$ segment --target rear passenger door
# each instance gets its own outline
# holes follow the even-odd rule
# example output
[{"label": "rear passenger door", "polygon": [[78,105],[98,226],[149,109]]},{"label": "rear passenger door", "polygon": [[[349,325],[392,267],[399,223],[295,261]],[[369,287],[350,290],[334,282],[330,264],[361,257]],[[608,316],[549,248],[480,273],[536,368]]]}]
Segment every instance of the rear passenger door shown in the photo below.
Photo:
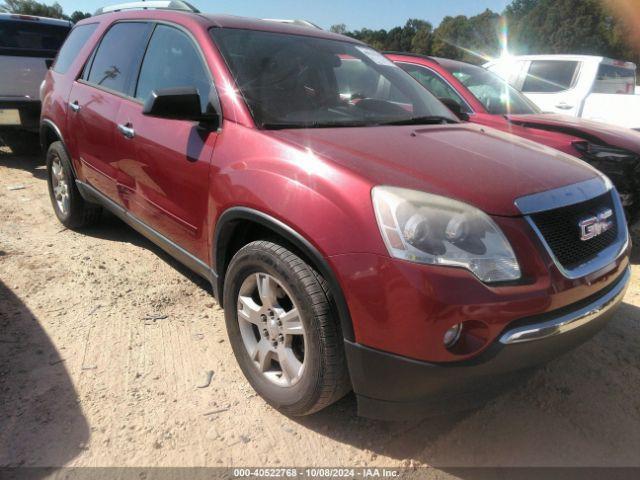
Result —
[{"label": "rear passenger door", "polygon": [[203,261],[208,259],[207,239],[208,217],[209,171],[212,154],[218,133],[216,129],[190,121],[160,118],[142,115],[143,103],[154,90],[178,87],[195,87],[201,98],[203,112],[211,102],[216,111],[220,112],[210,72],[196,42],[188,32],[177,26],[158,24],[154,30],[142,61],[134,94],[135,98],[123,102],[116,122],[124,132],[119,134],[116,143],[118,154],[118,184],[120,200],[136,218]]},{"label": "rear passenger door", "polygon": [[531,60],[523,80],[521,90],[544,112],[558,113],[577,116],[580,109],[582,99],[575,88],[580,65],[578,61],[552,60]]},{"label": "rear passenger door", "polygon": [[90,57],[80,78],[74,83],[69,98],[67,121],[68,132],[73,138],[76,154],[80,162],[80,178],[114,201],[118,201],[116,178],[118,155],[114,147],[117,131],[116,119],[123,100],[132,94],[136,72],[145,48],[152,25],[145,22],[122,22],[115,24],[109,28]]}]

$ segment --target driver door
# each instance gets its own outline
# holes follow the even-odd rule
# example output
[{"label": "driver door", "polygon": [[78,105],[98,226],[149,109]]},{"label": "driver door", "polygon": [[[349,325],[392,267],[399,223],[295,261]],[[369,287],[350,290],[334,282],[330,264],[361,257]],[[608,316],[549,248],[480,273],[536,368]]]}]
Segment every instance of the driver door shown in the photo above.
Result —
[{"label": "driver door", "polygon": [[164,24],[157,24],[154,30],[141,65],[134,98],[123,102],[117,118],[119,159],[117,181],[120,200],[133,216],[201,260],[208,260],[207,242],[208,220],[209,170],[218,131],[200,126],[198,122],[160,118],[142,115],[143,103],[154,90],[177,87],[196,87],[200,95],[203,109],[207,106],[214,88],[211,76],[198,47],[188,35],[178,28]]}]

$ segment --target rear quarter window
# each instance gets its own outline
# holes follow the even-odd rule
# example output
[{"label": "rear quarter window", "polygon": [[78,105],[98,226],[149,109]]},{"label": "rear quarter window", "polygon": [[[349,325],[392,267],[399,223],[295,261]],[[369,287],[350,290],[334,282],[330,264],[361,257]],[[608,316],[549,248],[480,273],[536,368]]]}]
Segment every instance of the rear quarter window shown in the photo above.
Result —
[{"label": "rear quarter window", "polygon": [[545,60],[534,60],[531,63],[522,88],[522,92],[533,93],[555,93],[571,89],[579,62],[575,61]]},{"label": "rear quarter window", "polygon": [[600,64],[594,84],[593,93],[620,94],[634,94],[636,81],[636,71],[632,69],[606,64]]},{"label": "rear quarter window", "polygon": [[59,53],[54,65],[53,70],[64,75],[68,70],[82,48],[86,43],[97,27],[98,23],[82,25],[76,27],[72,30]]}]

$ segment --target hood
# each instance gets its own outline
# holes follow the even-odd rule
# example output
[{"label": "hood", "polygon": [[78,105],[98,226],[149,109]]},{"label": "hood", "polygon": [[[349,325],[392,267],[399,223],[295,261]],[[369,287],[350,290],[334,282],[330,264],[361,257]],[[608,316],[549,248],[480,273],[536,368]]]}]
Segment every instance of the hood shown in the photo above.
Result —
[{"label": "hood", "polygon": [[513,124],[527,127],[536,128],[558,132],[578,137],[601,144],[606,144],[625,149],[640,154],[640,132],[623,127],[609,124],[565,115],[549,114],[533,114],[531,115],[507,115],[506,118]]},{"label": "hood", "polygon": [[508,216],[520,215],[513,202],[521,196],[561,187],[593,178],[599,175],[595,170],[575,158],[539,144],[489,128],[470,124],[452,124],[424,126],[388,126],[361,128],[299,129],[267,131],[269,135],[300,148],[309,149],[317,155],[354,172],[376,185],[389,185],[419,190],[454,198],[475,206],[490,214]]}]

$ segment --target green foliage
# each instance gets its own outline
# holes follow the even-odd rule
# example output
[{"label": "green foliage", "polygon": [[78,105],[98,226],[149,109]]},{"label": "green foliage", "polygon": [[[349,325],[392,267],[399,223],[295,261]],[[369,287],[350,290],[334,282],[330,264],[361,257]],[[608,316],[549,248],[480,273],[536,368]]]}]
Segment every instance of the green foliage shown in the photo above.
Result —
[{"label": "green foliage", "polygon": [[92,16],[89,12],[75,11],[69,16],[64,14],[62,6],[56,2],[50,5],[32,0],[4,0],[4,3],[0,3],[0,12],[5,12],[19,14],[30,15],[70,20],[75,23],[83,19]]},{"label": "green foliage", "polygon": [[500,52],[499,32],[500,28],[500,15],[487,9],[481,14],[470,17],[463,16],[445,17],[436,30],[432,54],[438,56],[459,59],[474,63],[480,63],[488,57],[497,56]]},{"label": "green foliage", "polygon": [[418,53],[427,53],[430,51],[433,37],[433,29],[431,24],[423,20],[415,19],[409,19],[406,23],[404,27],[396,27],[388,31],[383,29],[379,30],[371,30],[366,28],[352,32],[346,31],[345,24],[335,25],[330,29],[335,32],[345,34],[362,41],[380,50],[387,51],[404,51]]},{"label": "green foliage", "polygon": [[74,11],[69,18],[73,23],[76,23],[81,20],[91,17],[91,14],[87,12],[78,11]]},{"label": "green foliage", "polygon": [[541,54],[554,53],[596,54],[612,55],[608,30],[612,26],[613,19],[602,7],[602,3],[596,0],[517,0],[505,10],[505,15],[510,29],[512,50],[517,53],[537,53]]},{"label": "green foliage", "polygon": [[389,30],[373,30],[367,29],[348,31],[344,24],[334,25],[332,31],[356,38],[384,51],[405,51],[464,60],[474,63],[483,63],[485,58],[499,55],[502,47],[500,43],[501,22],[505,21],[508,28],[508,47],[511,52],[519,54],[532,53],[545,54],[564,53],[600,55],[640,63],[640,45],[631,44],[628,28],[606,8],[605,3],[600,0],[513,0],[501,15],[488,9],[481,14],[469,17],[462,15],[454,17],[445,17],[436,29],[424,20],[410,19],[404,27],[396,27]]},{"label": "green foliage", "polygon": [[346,34],[347,32],[347,28],[346,24],[342,23],[340,24],[333,25],[330,27],[330,31],[334,33],[341,34]]},{"label": "green foliage", "polygon": [[0,4],[0,11],[19,14],[39,16],[54,18],[69,18],[64,15],[62,6],[58,2],[48,5],[32,0],[4,0],[4,3]]}]

